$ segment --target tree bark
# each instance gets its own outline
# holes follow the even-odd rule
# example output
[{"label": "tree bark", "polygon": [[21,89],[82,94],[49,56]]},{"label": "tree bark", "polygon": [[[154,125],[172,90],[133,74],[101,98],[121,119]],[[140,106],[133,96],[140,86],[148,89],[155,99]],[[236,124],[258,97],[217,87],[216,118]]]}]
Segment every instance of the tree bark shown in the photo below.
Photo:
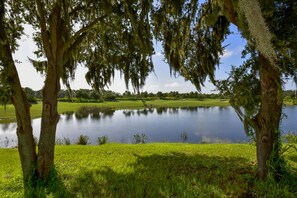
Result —
[{"label": "tree bark", "polygon": [[29,180],[35,175],[36,171],[36,146],[34,141],[33,132],[31,124],[30,109],[30,105],[27,100],[27,98],[21,87],[16,87],[15,92],[12,97],[12,102],[15,108],[15,112],[17,121],[17,125],[18,149],[20,157],[23,174],[24,184],[27,185]]},{"label": "tree bark", "polygon": [[254,120],[256,136],[257,156],[258,166],[258,170],[257,174],[260,179],[266,179],[269,171],[270,165],[274,159],[278,158],[279,144],[279,126],[281,117],[283,101],[282,100],[282,87],[281,82],[280,73],[277,68],[273,67],[270,62],[261,54],[259,54],[260,77],[261,89],[261,102],[260,109]]},{"label": "tree bark", "polygon": [[57,69],[59,67],[55,65],[50,65],[48,71],[47,76],[43,90],[43,105],[42,114],[41,127],[40,138],[38,146],[38,153],[37,168],[39,177],[46,181],[49,179],[51,169],[53,168],[54,162],[54,150],[55,144],[56,130],[57,124],[59,120],[59,115],[57,109],[57,96],[60,89],[60,80]]},{"label": "tree bark", "polygon": [[35,173],[36,163],[36,147],[33,136],[31,122],[30,109],[30,105],[27,99],[26,95],[22,89],[18,74],[13,60],[12,53],[6,33],[2,22],[0,25],[0,59],[3,65],[3,70],[6,75],[7,73],[7,82],[9,87],[11,91],[10,99],[15,108],[15,112],[17,121],[17,127],[18,149],[22,168],[24,183],[26,188],[27,183],[30,179]]}]

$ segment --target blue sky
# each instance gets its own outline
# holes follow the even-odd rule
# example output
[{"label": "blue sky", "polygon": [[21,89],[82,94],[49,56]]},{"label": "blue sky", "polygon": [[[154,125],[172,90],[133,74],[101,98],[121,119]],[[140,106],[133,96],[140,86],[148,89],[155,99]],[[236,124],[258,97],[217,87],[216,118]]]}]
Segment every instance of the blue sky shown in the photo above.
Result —
[{"label": "blue sky", "polygon": [[[168,64],[164,63],[164,57],[162,54],[162,48],[159,43],[155,43],[155,54],[153,57],[155,72],[150,74],[146,80],[146,84],[141,90],[155,93],[159,91],[165,92],[176,91],[183,93],[197,90],[190,82],[185,82],[184,78],[180,76],[179,77],[171,76]],[[43,88],[44,76],[38,74],[28,60],[28,58],[35,58],[33,51],[37,49],[31,38],[33,30],[30,26],[26,26],[25,29],[27,35],[21,38],[19,50],[14,55],[15,59],[22,62],[16,66],[17,67],[22,85],[24,87],[29,87],[35,90],[39,90]],[[221,59],[221,63],[215,74],[217,79],[226,79],[232,65],[239,66],[243,61],[241,58],[241,52],[244,48],[245,44],[245,40],[240,35],[235,26],[231,26],[231,30],[234,34],[229,35],[224,44],[228,45]],[[92,89],[86,82],[84,77],[87,69],[79,66],[76,71],[76,78],[71,84],[72,89],[78,89],[83,88]],[[110,90],[121,93],[127,90],[124,82],[120,77],[120,75],[117,71],[113,83],[109,88]],[[212,93],[215,88],[208,80],[205,83],[205,87],[202,88],[202,93]],[[286,85],[285,89],[294,89],[295,87],[290,80]],[[133,89],[130,85],[128,90],[133,91]]]}]

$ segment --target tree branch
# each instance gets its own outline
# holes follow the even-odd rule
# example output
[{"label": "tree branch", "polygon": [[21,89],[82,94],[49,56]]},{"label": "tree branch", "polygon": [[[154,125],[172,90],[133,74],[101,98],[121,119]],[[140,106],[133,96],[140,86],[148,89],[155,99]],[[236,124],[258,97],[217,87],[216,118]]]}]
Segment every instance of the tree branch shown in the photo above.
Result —
[{"label": "tree branch", "polygon": [[[100,21],[104,19],[108,15],[104,15],[100,17],[91,22],[86,26],[77,31],[64,45],[61,51],[62,54],[64,54],[64,53],[67,49],[72,47],[75,41],[80,37],[81,37],[82,34],[88,31],[92,28]],[[88,34],[83,35],[85,36]],[[83,40],[82,38],[81,41]]]},{"label": "tree branch", "polygon": [[82,41],[83,41],[84,37],[88,34],[85,32],[83,33],[78,37],[77,38],[73,43],[70,48],[67,48],[67,52],[66,50],[62,64],[64,66],[69,60],[69,58],[67,57],[71,56],[71,54],[75,49]]},{"label": "tree branch", "polygon": [[38,15],[37,18],[39,19],[39,23],[41,31],[41,35],[43,43],[43,47],[45,51],[46,55],[48,59],[48,61],[53,60],[53,54],[52,54],[50,41],[49,34],[47,30],[46,23],[45,15],[43,7],[44,7],[41,1],[42,0],[35,0],[37,7],[37,11]]}]

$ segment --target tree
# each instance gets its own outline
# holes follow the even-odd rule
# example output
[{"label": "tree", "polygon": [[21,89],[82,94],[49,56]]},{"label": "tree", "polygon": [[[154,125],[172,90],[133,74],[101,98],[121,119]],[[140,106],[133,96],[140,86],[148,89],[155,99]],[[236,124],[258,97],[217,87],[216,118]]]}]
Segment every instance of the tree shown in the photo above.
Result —
[{"label": "tree", "polygon": [[37,103],[35,99],[35,93],[31,88],[27,87],[26,88],[25,86],[24,91],[26,94],[29,102],[32,103]]},{"label": "tree", "polygon": [[159,90],[156,94],[156,96],[160,99],[164,98],[163,97],[163,93],[160,91]]},{"label": "tree", "polygon": [[1,79],[0,83],[1,87],[1,97],[5,96],[1,102],[5,105],[9,100],[14,105],[17,122],[18,128],[17,126],[18,147],[22,168],[25,187],[33,172],[36,165],[36,153],[31,124],[30,106],[25,93],[22,89],[12,54],[17,48],[17,39],[19,39],[23,32],[22,24],[22,20],[20,16],[20,9],[14,1],[1,1],[0,4],[0,71]]},{"label": "tree", "polygon": [[[1,89],[11,100],[15,107],[18,126],[17,132],[19,145],[18,145],[21,161],[25,186],[31,181],[34,188],[36,178],[48,182],[54,162],[54,151],[56,128],[59,118],[57,110],[57,99],[60,88],[60,79],[69,88],[68,80],[74,78],[74,72],[77,64],[84,64],[91,70],[86,76],[88,83],[101,90],[111,82],[114,70],[120,70],[124,76],[127,86],[131,78],[132,86],[136,89],[142,86],[147,75],[152,69],[151,56],[153,52],[150,29],[148,22],[148,12],[150,8],[151,1],[90,1],[65,0],[47,1],[35,0],[37,1],[1,1],[0,32]],[[17,46],[16,41],[22,35],[24,20],[35,28],[34,38],[39,50],[35,52],[38,57],[45,57],[46,61],[30,60],[37,70],[46,76],[42,93],[43,102],[42,109],[41,128],[37,154],[32,133],[30,107],[26,95],[21,87],[12,54]]]},{"label": "tree", "polygon": [[[175,72],[179,73],[194,84],[199,91],[207,75],[214,84],[214,72],[215,66],[219,64],[219,54],[222,54],[224,49],[222,43],[229,32],[228,28],[231,23],[235,24],[241,32],[243,37],[247,39],[249,43],[253,43],[257,57],[258,70],[260,83],[259,102],[259,107],[257,112],[253,117],[252,121],[256,136],[258,169],[258,176],[263,179],[266,179],[270,167],[271,157],[278,158],[278,133],[282,107],[282,85],[281,74],[290,75],[296,73],[296,3],[291,1],[261,1],[253,0],[249,1],[239,0],[219,0],[207,1],[201,5],[195,0],[179,1],[161,2],[160,6],[154,9],[153,18],[155,29],[155,33],[158,39],[162,41],[166,58],[171,68]],[[276,23],[285,28],[286,32],[275,26]],[[286,33],[290,33],[290,38],[286,41]]]},{"label": "tree", "polygon": [[76,98],[80,100],[78,101],[82,101],[82,99],[85,99],[86,100],[90,98],[89,95],[88,90],[84,89],[80,89],[76,91]]}]

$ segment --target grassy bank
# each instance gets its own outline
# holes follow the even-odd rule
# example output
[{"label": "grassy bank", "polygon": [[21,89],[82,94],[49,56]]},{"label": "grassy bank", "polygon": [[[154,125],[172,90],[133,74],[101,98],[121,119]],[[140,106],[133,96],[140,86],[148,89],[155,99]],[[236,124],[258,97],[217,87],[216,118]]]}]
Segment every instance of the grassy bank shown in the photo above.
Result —
[{"label": "grassy bank", "polygon": [[[132,101],[128,100],[122,100],[124,101],[118,100],[120,101],[113,102],[91,103],[77,103],[59,102],[58,107],[58,112],[61,113],[69,111],[74,111],[78,110],[82,106],[89,106],[106,107],[110,107],[114,109],[131,109],[144,108],[145,106],[141,100]],[[229,104],[228,100],[212,99],[206,99],[201,101],[192,99],[186,100],[153,100],[145,102],[148,107],[187,107],[210,106],[228,106]],[[7,105],[5,110],[5,108],[0,106],[0,123],[6,123],[15,121],[15,114],[13,105]],[[31,117],[36,118],[41,117],[42,104],[40,103],[38,104],[33,104],[31,108]]]},{"label": "grassy bank", "polygon": [[[255,166],[255,147],[247,144],[179,144],[157,143],[140,145],[126,144],[108,144],[100,146],[80,146],[76,145],[64,146],[57,146],[55,155],[56,167],[59,177],[58,183],[53,184],[49,192],[54,197],[62,196],[67,197],[293,197],[297,196],[296,188],[289,185],[281,184],[276,185],[270,182],[261,182],[256,180],[253,175]],[[0,191],[1,197],[23,197],[21,169],[17,149],[0,149]],[[297,152],[292,150],[286,153],[286,157],[292,166],[297,169]]]}]

